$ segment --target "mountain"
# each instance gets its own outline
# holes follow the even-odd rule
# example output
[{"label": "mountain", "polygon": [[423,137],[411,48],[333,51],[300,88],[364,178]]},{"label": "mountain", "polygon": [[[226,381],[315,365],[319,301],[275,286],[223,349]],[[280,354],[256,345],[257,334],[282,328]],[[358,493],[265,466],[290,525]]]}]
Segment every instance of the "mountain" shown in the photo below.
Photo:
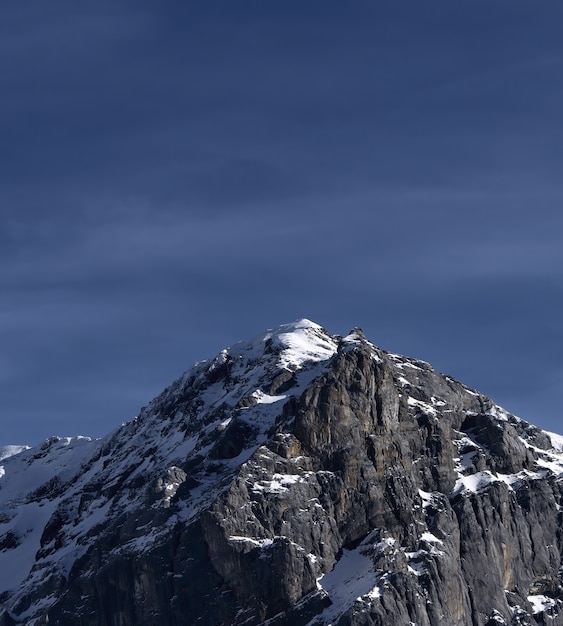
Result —
[{"label": "mountain", "polygon": [[563,439],[514,416],[478,392],[434,370],[428,363],[379,350],[357,328],[346,336],[332,336],[313,322],[300,320],[223,351],[212,360],[196,364],[138,414],[101,440],[53,437],[35,448],[0,451],[0,625],[152,626],[156,625],[295,626],[477,626],[563,624],[562,549]]}]

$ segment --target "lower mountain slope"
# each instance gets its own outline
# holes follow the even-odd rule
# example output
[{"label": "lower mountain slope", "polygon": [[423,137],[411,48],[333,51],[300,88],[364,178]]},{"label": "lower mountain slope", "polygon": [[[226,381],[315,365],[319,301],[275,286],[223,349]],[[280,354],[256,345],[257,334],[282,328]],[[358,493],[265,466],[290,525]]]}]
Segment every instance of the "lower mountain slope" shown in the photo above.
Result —
[{"label": "lower mountain slope", "polygon": [[144,625],[399,626],[448,624],[454,626],[563,624],[562,549],[563,439],[511,415],[484,396],[420,361],[379,350],[357,328],[346,337],[332,336],[312,322],[303,319],[220,353],[214,360],[196,365],[131,420],[102,440],[52,438],[41,446],[3,457],[0,474],[0,625]]}]

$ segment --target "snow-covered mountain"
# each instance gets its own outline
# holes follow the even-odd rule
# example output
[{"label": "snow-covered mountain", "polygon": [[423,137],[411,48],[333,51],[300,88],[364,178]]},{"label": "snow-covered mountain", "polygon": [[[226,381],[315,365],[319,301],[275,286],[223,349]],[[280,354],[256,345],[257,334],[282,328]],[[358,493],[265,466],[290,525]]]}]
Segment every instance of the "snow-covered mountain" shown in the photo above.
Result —
[{"label": "snow-covered mountain", "polygon": [[196,364],[138,414],[102,440],[53,438],[34,448],[0,449],[0,624],[152,625],[156,624],[399,625],[563,624],[563,589],[561,585],[563,439],[516,418],[479,393],[433,370],[427,363],[378,350],[357,328],[346,336],[332,336],[313,322],[300,320],[223,351],[212,360]]}]

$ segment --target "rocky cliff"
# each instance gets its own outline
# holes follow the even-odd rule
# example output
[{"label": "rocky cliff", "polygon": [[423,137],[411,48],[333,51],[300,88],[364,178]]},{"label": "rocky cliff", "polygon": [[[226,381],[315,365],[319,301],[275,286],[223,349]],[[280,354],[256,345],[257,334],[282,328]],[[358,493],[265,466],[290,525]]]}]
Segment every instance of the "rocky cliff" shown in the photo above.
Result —
[{"label": "rocky cliff", "polygon": [[487,398],[420,361],[378,350],[357,328],[346,337],[334,336],[304,319],[222,352],[214,360],[197,364],[130,421],[102,440],[53,438],[37,448],[18,451],[0,462],[0,625],[165,625],[380,626],[563,624],[563,589],[561,585],[563,440],[507,413]]}]

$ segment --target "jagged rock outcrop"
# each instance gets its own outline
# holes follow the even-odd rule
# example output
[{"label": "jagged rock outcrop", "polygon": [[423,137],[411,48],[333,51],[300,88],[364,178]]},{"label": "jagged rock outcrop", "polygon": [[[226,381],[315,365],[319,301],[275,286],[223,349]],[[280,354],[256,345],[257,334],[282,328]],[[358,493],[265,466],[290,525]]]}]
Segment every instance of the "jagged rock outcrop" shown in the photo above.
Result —
[{"label": "jagged rock outcrop", "polygon": [[[0,575],[0,624],[171,625],[376,626],[446,625],[459,626],[563,624],[563,589],[561,585],[563,441],[504,411],[489,399],[420,361],[377,350],[357,328],[347,337],[332,336],[305,319],[222,353],[211,362],[196,365],[132,420],[101,441],[55,439],[2,461],[5,475],[0,478],[0,566],[4,569],[21,557],[15,583]],[[22,487],[22,477],[48,467],[46,474]]]}]

